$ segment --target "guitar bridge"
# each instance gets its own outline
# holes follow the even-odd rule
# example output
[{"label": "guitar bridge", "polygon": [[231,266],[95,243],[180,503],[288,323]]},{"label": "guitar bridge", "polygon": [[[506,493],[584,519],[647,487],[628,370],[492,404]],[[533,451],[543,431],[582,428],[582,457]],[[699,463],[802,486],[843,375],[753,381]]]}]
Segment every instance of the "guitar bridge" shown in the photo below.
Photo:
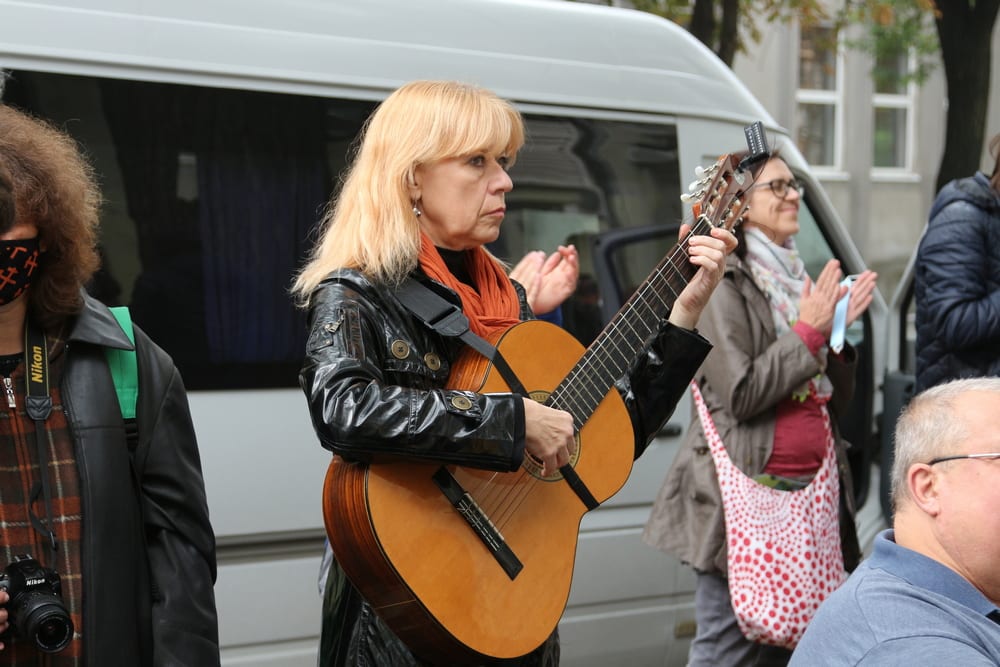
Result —
[{"label": "guitar bridge", "polygon": [[432,479],[451,504],[461,515],[487,548],[510,579],[514,580],[524,566],[510,548],[499,531],[478,504],[445,467],[441,467],[435,473]]}]

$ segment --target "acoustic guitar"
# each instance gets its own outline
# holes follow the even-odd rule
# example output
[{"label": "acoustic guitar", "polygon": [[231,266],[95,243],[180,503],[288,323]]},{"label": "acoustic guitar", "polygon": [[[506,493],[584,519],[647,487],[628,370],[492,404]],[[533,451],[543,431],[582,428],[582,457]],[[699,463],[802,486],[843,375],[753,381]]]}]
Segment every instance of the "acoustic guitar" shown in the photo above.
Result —
[{"label": "acoustic guitar", "polygon": [[[614,385],[648,341],[697,267],[688,262],[686,251],[688,236],[672,248],[586,351],[567,331],[544,321],[526,321],[505,330],[491,340],[514,371],[531,398],[571,413],[577,427],[577,451],[569,464],[554,474],[542,476],[540,463],[527,456],[518,472],[502,473],[449,465],[402,462],[354,464],[335,457],[327,473],[323,499],[325,524],[335,556],[350,580],[385,622],[419,656],[439,664],[481,663],[524,655],[539,646],[554,630],[563,612],[570,590],[580,522],[584,513],[614,495],[628,479],[633,464],[634,440],[629,414]],[[693,234],[706,234],[712,226],[732,227],[746,210],[745,194],[755,177],[727,154],[706,170],[695,184]],[[511,391],[494,365],[470,348],[456,360],[448,384],[452,388],[487,393]]]}]

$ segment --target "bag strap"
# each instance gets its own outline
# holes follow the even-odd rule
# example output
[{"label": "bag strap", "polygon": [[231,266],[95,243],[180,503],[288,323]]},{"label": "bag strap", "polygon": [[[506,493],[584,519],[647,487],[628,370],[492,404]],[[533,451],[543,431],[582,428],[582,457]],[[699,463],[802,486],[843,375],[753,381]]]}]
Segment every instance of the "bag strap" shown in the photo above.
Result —
[{"label": "bag strap", "polygon": [[[137,356],[135,348],[129,350],[105,347],[105,353],[112,376],[122,416],[125,422],[126,438],[130,454],[134,453],[138,444],[138,429],[136,419],[136,408],[139,390]],[[109,309],[131,342],[135,343],[134,330],[128,306],[117,306]]]},{"label": "bag strap", "polygon": [[[729,475],[754,479],[742,472],[731,459],[720,436],[696,381],[692,380],[689,385],[706,441],[716,467],[717,474],[720,478]],[[827,438],[827,448],[821,466],[814,479],[820,475],[824,468],[828,468],[832,473],[836,473],[837,462],[835,446],[829,412],[825,404],[821,402],[820,406]],[[793,493],[805,491],[803,488],[792,491],[782,491],[782,493]],[[811,487],[814,482],[810,482],[806,488]]]},{"label": "bag strap", "polygon": [[[131,476],[140,514],[145,525],[147,515],[139,472],[136,467],[134,455],[138,446],[139,434],[136,413],[139,389],[138,368],[134,329],[128,306],[118,306],[108,308],[133,344],[132,350],[105,347],[105,353],[114,384],[125,427],[126,441],[130,459]],[[143,546],[143,558],[146,565],[150,595],[155,604],[162,599],[162,594],[158,585],[152,575],[152,570],[149,560],[148,537],[145,530],[142,534]],[[151,661],[151,638],[145,637],[141,643],[147,662]]]},{"label": "bag strap", "polygon": [[444,298],[411,276],[396,290],[395,297],[426,326],[440,335],[460,339],[493,363],[513,393],[527,397],[528,392],[497,348],[471,330],[468,318],[459,307]]}]

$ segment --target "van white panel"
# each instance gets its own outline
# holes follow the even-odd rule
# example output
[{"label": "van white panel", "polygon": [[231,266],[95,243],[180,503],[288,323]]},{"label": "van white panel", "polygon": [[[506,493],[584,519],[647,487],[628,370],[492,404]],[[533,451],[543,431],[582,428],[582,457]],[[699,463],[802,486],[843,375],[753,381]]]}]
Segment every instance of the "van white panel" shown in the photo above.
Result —
[{"label": "van white panel", "polygon": [[302,664],[315,665],[318,638],[320,629],[321,600],[316,584],[320,555],[271,561],[252,561],[220,564],[216,587],[219,621],[220,643],[224,665],[271,665],[285,667]]},{"label": "van white panel", "polygon": [[317,649],[315,640],[291,641],[274,642],[261,645],[251,645],[230,649],[223,648],[221,655],[221,667],[315,667],[317,663]]},{"label": "van white panel", "polygon": [[324,477],[332,455],[321,447],[312,427],[304,395],[299,389],[251,390],[231,392],[199,391],[188,394],[198,439],[212,520],[220,545],[287,539],[289,535],[321,536],[322,522],[321,495]]}]

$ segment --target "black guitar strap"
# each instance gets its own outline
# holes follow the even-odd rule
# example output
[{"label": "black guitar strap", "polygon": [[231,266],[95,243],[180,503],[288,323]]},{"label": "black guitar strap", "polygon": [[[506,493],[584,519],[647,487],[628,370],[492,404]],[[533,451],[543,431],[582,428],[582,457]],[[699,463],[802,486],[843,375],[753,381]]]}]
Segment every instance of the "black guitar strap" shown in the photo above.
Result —
[{"label": "black guitar strap", "polygon": [[[492,362],[506,382],[513,393],[528,397],[528,393],[512,369],[500,353],[498,349],[470,330],[468,319],[455,304],[448,301],[415,279],[410,276],[396,291],[396,298],[422,322],[431,329],[445,337],[457,337]],[[590,511],[600,505],[570,464],[560,467],[564,479]]]},{"label": "black guitar strap", "polygon": [[396,291],[396,298],[425,325],[442,336],[460,339],[493,363],[513,393],[528,397],[528,393],[516,374],[496,348],[470,329],[468,319],[458,307],[410,276]]}]

